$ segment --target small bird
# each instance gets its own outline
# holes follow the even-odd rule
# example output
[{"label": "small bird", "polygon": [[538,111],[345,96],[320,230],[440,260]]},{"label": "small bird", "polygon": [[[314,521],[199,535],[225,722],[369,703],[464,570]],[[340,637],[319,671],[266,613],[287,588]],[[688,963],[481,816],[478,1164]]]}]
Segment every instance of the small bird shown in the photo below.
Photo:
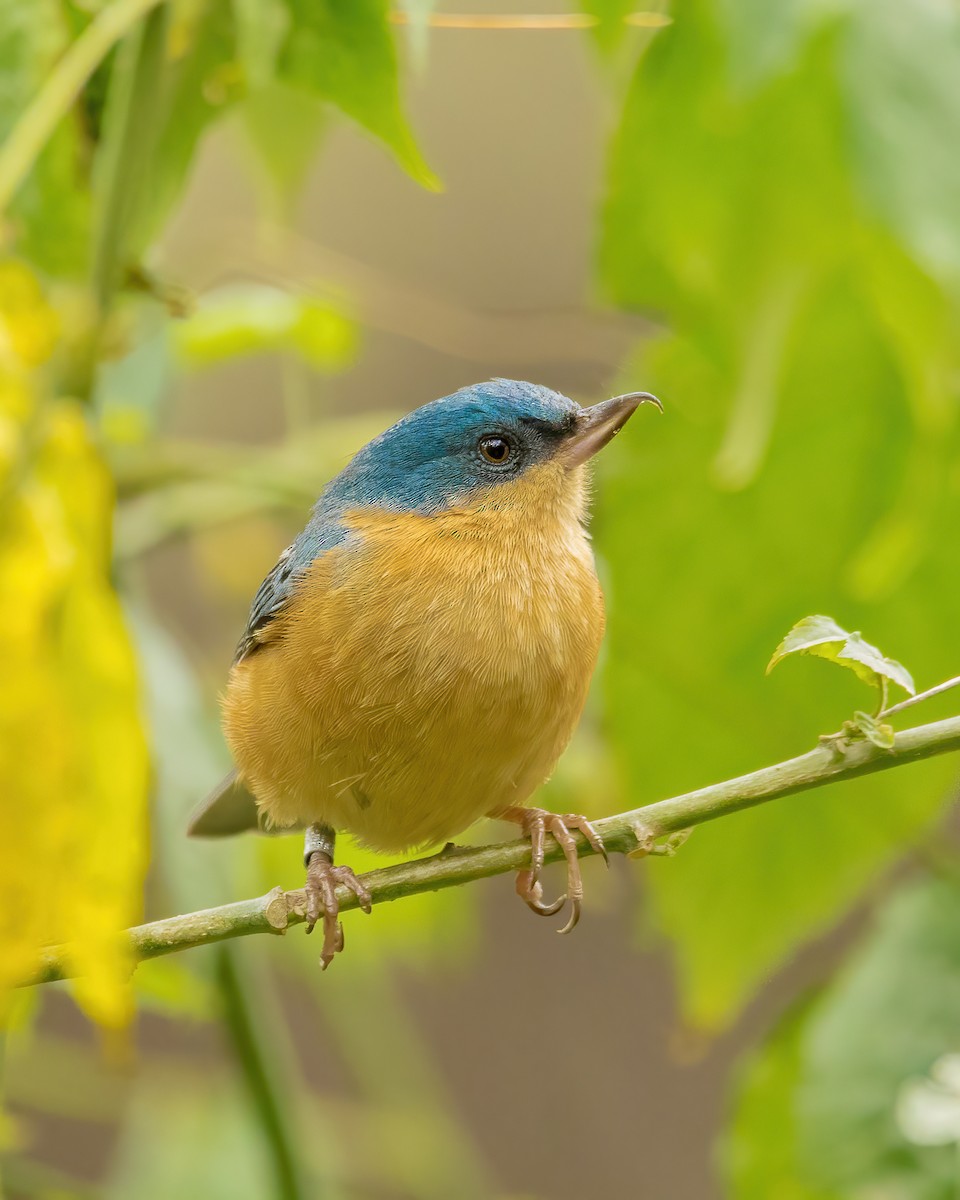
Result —
[{"label": "small bird", "polygon": [[[583,892],[574,829],[605,857],[602,838],[584,817],[527,806],[533,791],[548,778],[580,719],[604,630],[604,607],[585,524],[588,496],[587,461],[614,436],[644,401],[663,407],[646,391],[622,395],[586,409],[544,386],[496,379],[462,389],[414,411],[369,443],[322,492],[303,531],[285,551],[258,590],[232,666],[223,705],[224,732],[237,766],[194,815],[189,832],[209,836],[260,828],[304,828],[308,932],[322,917],[324,969],[343,946],[336,887],[345,886],[369,913],[371,895],[349,867],[333,864],[336,832],[345,831],[379,852],[399,852],[447,842],[485,815],[516,823],[531,840],[531,866],[517,875],[517,892],[537,914],[551,915],[570,902],[569,932],[579,920]],[[547,833],[558,840],[567,863],[567,894],[545,904],[540,879]]]}]

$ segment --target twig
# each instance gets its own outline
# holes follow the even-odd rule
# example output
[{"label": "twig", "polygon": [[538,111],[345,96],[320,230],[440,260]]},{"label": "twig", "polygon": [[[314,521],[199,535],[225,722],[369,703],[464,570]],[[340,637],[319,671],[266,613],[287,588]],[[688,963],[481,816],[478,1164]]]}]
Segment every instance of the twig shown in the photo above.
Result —
[{"label": "twig", "polygon": [[960,685],[960,676],[956,676],[887,708],[883,709],[878,715],[878,719],[883,719],[889,716],[900,712],[916,704],[952,689]]},{"label": "twig", "polygon": [[[595,822],[609,851],[639,856],[653,852],[656,839],[767,801],[960,749],[960,716],[898,732],[892,749],[886,751],[866,741],[838,745],[821,745],[806,754],[742,776]],[[280,933],[304,920],[304,896],[302,891],[283,892],[278,888],[264,896],[149,923],[129,930],[134,956],[141,960],[254,933]],[[479,879],[520,869],[530,863],[530,843],[522,840],[473,849],[460,849],[370,872],[362,878],[375,904],[470,882]],[[69,957],[63,948],[52,948],[44,954],[40,969],[28,985],[65,978]],[[340,888],[338,894],[342,911],[358,906],[355,895]],[[559,846],[550,838],[545,860],[552,863],[563,856]],[[582,857],[594,853],[579,834],[577,846]]]}]

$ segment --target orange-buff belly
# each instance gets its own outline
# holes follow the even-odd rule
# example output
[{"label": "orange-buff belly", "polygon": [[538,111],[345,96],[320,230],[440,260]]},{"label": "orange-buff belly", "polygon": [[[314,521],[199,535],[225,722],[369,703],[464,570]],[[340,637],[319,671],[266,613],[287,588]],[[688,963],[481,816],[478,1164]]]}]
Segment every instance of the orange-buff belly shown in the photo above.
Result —
[{"label": "orange-buff belly", "polygon": [[224,705],[225,731],[240,772],[270,824],[288,826],[320,821],[351,833],[376,850],[397,851],[449,840],[484,815],[527,800],[552,771],[580,716],[603,634],[603,606],[589,543],[580,523],[582,482],[571,496],[531,511],[535,479],[496,506],[479,503],[431,517],[364,510],[346,515],[351,537],[313,563],[285,610],[270,624],[265,644],[233,668]]}]

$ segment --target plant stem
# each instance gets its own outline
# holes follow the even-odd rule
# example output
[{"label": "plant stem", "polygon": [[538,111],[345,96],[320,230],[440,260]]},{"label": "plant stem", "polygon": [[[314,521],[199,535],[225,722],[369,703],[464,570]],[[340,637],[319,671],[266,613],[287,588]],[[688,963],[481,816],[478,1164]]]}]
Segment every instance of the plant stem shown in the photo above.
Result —
[{"label": "plant stem", "polygon": [[238,1063],[246,1081],[258,1118],[257,1127],[261,1130],[270,1152],[276,1177],[278,1200],[306,1200],[310,1193],[302,1176],[295,1141],[295,1106],[287,1103],[284,1083],[277,1068],[275,1051],[263,1034],[272,1024],[255,1010],[253,999],[259,989],[255,980],[248,978],[238,954],[240,948],[225,944],[217,948],[216,977],[223,1007],[224,1022]]},{"label": "plant stem", "polygon": [[145,14],[162,0],[116,0],[99,12],[86,29],[66,51],[14,128],[0,151],[0,212],[5,210],[30,171],[59,122],[69,111],[85,83],[119,39]]},{"label": "plant stem", "polygon": [[[609,851],[639,856],[652,852],[655,839],[768,801],[960,749],[960,716],[904,730],[895,736],[893,747],[886,751],[865,740],[844,745],[822,744],[805,754],[742,776],[594,822]],[[141,960],[254,933],[280,933],[304,920],[305,900],[302,890],[284,893],[278,887],[267,895],[185,915],[166,918],[128,931],[134,958]],[[462,884],[529,866],[531,846],[526,839],[484,847],[456,850],[370,872],[362,878],[375,904]],[[69,948],[49,948],[36,974],[25,983],[34,984],[68,977],[71,970]],[[338,892],[341,911],[357,907],[357,897],[342,888]],[[553,862],[563,857],[560,847],[551,837],[547,844],[545,862]],[[578,852],[582,857],[595,853],[578,833]]]}]

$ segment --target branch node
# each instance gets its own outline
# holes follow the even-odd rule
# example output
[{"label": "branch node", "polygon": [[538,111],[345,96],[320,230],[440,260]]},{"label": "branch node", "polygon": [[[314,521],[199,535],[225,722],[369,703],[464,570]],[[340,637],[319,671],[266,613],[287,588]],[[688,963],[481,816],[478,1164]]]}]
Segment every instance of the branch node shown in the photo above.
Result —
[{"label": "branch node", "polygon": [[674,857],[679,849],[689,837],[693,831],[692,827],[679,830],[671,833],[662,844],[657,842],[657,838],[663,836],[639,820],[631,824],[638,843],[637,848],[626,855],[633,860],[649,856]]},{"label": "branch node", "polygon": [[818,745],[830,752],[832,757],[835,762],[839,761],[845,758],[848,742],[843,732],[835,732],[833,733],[820,735],[818,739]]}]

